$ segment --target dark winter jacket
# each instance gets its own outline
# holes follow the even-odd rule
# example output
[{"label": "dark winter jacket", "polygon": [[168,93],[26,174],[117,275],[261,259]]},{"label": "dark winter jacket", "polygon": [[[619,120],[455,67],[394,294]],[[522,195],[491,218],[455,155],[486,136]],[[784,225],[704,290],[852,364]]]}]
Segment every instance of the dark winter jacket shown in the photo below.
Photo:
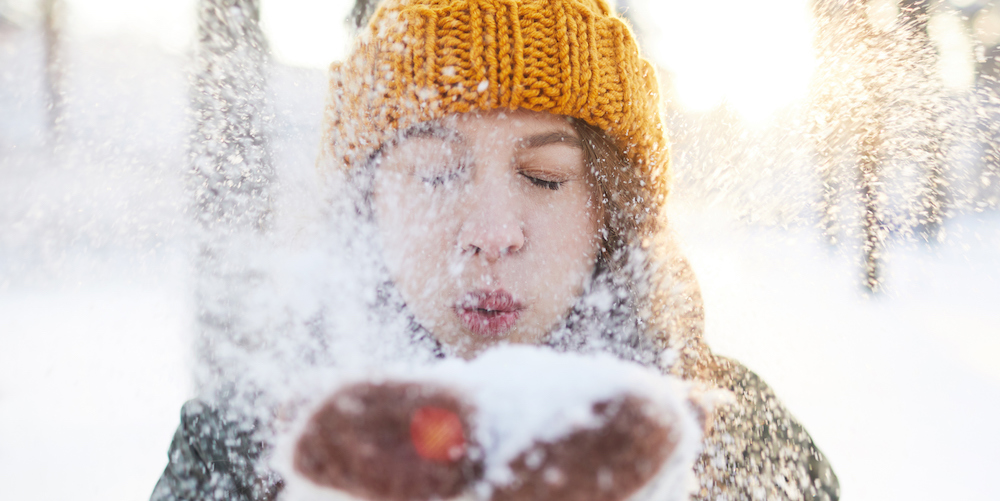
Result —
[{"label": "dark winter jacket", "polygon": [[[781,404],[767,385],[755,374],[736,362],[716,357],[720,362],[717,368],[718,381],[735,394],[737,402],[717,415],[714,428],[705,440],[703,454],[694,467],[702,486],[692,499],[838,500],[839,485],[835,474],[808,434]],[[262,424],[244,418],[228,409],[210,406],[193,399],[184,405],[181,412],[181,423],[170,446],[168,464],[151,497],[151,501],[179,501],[221,499],[236,501],[275,500],[283,485],[280,478],[265,466],[269,445],[260,437],[265,435]]]},{"label": "dark winter jacket", "polygon": [[266,470],[265,460],[270,447],[261,437],[263,433],[260,423],[240,415],[225,407],[209,405],[199,400],[190,400],[181,408],[181,421],[170,445],[167,465],[151,496],[151,501],[176,501],[220,499],[235,501],[258,501],[275,499],[281,486],[280,477]]}]

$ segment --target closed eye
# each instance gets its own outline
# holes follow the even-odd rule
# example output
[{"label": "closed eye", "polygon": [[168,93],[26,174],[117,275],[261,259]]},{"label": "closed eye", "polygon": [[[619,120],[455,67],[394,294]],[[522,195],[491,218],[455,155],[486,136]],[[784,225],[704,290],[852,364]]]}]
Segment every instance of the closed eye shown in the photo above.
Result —
[{"label": "closed eye", "polygon": [[527,179],[535,186],[543,188],[554,191],[559,189],[565,181],[553,181],[540,178],[532,176],[522,172],[521,175]]}]

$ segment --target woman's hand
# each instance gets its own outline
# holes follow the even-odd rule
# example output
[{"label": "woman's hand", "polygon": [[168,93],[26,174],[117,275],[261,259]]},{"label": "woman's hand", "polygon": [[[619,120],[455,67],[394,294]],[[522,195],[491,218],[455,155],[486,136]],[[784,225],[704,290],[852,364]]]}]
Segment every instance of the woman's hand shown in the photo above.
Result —
[{"label": "woman's hand", "polygon": [[[483,452],[475,442],[472,427],[475,411],[455,393],[444,388],[410,382],[360,383],[341,389],[314,413],[297,441],[294,456],[295,470],[313,483],[366,500],[395,501],[450,499],[466,494],[477,484],[483,485]],[[554,442],[537,442],[509,463],[514,479],[476,492],[489,492],[489,501],[619,501],[629,498],[657,475],[678,444],[678,435],[652,411],[650,401],[627,393],[615,399],[593,404],[593,414],[604,423],[601,427],[579,429]]]},{"label": "woman's hand", "polygon": [[446,389],[409,382],[391,382],[379,384],[363,383],[343,388],[326,401],[311,417],[297,441],[293,457],[295,471],[317,485],[346,492],[359,498],[384,501],[404,501],[454,498],[463,492],[482,474],[482,464],[472,459],[474,446],[466,441],[470,436],[469,407]]},{"label": "woman's hand", "polygon": [[694,411],[689,386],[650,370],[612,358],[562,354],[538,348],[508,347],[489,352],[470,362],[456,360],[421,369],[349,383],[335,389],[311,411],[286,443],[283,464],[276,465],[285,477],[288,501],[320,501],[349,498],[376,501],[422,501],[455,499],[491,501],[613,501],[684,498],[707,414]]}]

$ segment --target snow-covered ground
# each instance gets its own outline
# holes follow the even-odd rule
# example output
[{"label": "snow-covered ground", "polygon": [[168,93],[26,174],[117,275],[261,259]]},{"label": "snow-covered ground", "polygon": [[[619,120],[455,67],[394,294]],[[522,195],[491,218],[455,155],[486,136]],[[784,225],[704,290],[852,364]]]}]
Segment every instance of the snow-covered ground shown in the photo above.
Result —
[{"label": "snow-covered ground", "polygon": [[679,230],[705,295],[708,340],[716,351],[739,359],[762,376],[803,423],[831,461],[839,477],[845,499],[996,499],[990,478],[1000,465],[1000,432],[994,423],[1000,408],[1000,239],[1000,214],[961,217],[949,222],[949,240],[937,246],[903,245],[889,249],[887,293],[873,298],[863,293],[854,256],[830,251],[812,230],[781,230],[740,225],[722,217],[690,212],[677,216]]},{"label": "snow-covered ground", "polygon": [[[162,469],[181,403],[192,394],[189,331],[193,319],[182,180],[185,161],[187,83],[184,57],[163,55],[154,48],[107,39],[75,43],[70,68],[66,147],[53,158],[44,149],[38,41],[23,32],[0,32],[0,349],[0,477],[5,499],[145,500]],[[708,339],[717,351],[741,360],[764,377],[811,432],[838,472],[845,499],[994,499],[992,474],[1000,468],[1000,431],[993,423],[1000,410],[1000,254],[1000,214],[960,215],[948,222],[948,239],[937,245],[894,244],[887,253],[887,293],[871,298],[860,291],[853,254],[824,246],[807,220],[786,229],[746,225],[718,209],[674,206],[674,221],[706,295]],[[295,197],[311,182],[324,84],[321,72],[276,68],[271,80],[275,98],[273,143],[284,189],[279,224],[307,211],[307,198]]]}]

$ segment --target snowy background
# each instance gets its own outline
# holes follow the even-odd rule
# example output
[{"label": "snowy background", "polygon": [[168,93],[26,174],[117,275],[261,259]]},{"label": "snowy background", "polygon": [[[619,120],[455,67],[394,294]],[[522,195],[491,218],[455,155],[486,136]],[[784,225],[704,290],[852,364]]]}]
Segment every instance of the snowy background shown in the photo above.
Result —
[{"label": "snowy background", "polygon": [[[743,2],[661,2],[644,16],[651,54],[674,76],[677,186],[671,211],[676,230],[701,282],[707,309],[707,337],[716,351],[741,360],[770,383],[827,454],[840,478],[844,499],[995,499],[993,476],[1000,468],[1000,313],[1000,210],[952,210],[942,241],[928,244],[917,238],[892,238],[886,250],[885,291],[872,296],[861,287],[857,245],[848,234],[838,246],[827,245],[810,210],[820,191],[801,150],[806,133],[774,117],[805,99],[813,66],[808,9],[804,1],[784,0],[751,9]],[[187,154],[190,55],[195,25],[192,1],[67,0],[66,4],[64,141],[54,152],[46,144],[43,47],[35,1],[0,0],[0,296],[0,478],[6,499],[146,500],[162,469],[182,402],[193,395],[191,240],[184,177]],[[271,139],[280,185],[276,217],[279,227],[308,217],[325,82],[322,63],[342,56],[348,35],[343,24],[349,2],[263,1],[263,22],[275,59],[268,76],[272,102]],[[798,167],[758,169],[743,164],[716,184],[696,179],[705,143],[715,150],[706,158],[793,158]],[[945,82],[961,95],[969,64],[957,28],[939,37],[959,49],[942,53]],[[761,151],[759,142],[699,142],[719,115],[738,138],[780,129],[778,146]],[[731,66],[697,64],[715,59],[739,38]],[[754,190],[732,189],[752,179]]]}]

